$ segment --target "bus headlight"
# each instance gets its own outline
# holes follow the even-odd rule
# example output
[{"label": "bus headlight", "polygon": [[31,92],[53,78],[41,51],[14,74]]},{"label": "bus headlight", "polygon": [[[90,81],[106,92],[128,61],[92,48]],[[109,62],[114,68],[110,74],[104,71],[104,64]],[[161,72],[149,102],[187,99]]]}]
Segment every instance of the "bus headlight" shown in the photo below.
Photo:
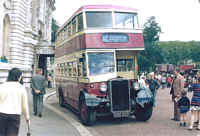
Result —
[{"label": "bus headlight", "polygon": [[136,81],[133,85],[133,86],[136,91],[140,89],[139,83],[137,82]]},{"label": "bus headlight", "polygon": [[107,90],[107,85],[105,83],[101,83],[100,86],[100,91],[102,92],[106,92]]},{"label": "bus headlight", "polygon": [[94,84],[90,84],[90,88],[94,88]]}]

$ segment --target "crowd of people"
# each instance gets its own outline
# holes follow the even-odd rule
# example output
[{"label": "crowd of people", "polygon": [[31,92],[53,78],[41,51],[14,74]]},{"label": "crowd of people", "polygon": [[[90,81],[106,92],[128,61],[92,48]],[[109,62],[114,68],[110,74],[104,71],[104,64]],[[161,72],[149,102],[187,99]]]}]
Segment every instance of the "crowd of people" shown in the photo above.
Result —
[{"label": "crowd of people", "polygon": [[[191,112],[191,114],[189,118],[189,126],[188,130],[193,130],[194,125],[195,127],[194,122],[197,124],[197,130],[200,130],[200,122],[198,121],[195,122],[195,118],[198,118],[199,121],[200,117],[200,71],[199,71],[195,74],[191,75],[189,74],[185,74],[181,73],[179,69],[176,69],[174,72],[174,78],[172,78],[170,93],[172,96],[172,100],[174,103],[174,118],[171,120],[180,121],[180,126],[187,126],[187,114],[190,110]],[[191,92],[192,91],[193,92],[192,97],[191,99],[187,97],[187,92]],[[192,80],[187,80],[190,79]]]},{"label": "crowd of people", "polygon": [[[174,117],[171,119],[175,121],[180,121],[180,126],[183,127],[187,126],[187,112],[191,111],[190,119],[189,124],[188,130],[193,130],[194,124],[195,123],[197,124],[197,130],[200,130],[200,75],[200,71],[195,75],[193,75],[191,85],[191,90],[193,91],[193,95],[190,100],[187,96],[188,89],[185,88],[185,76],[181,74],[179,69],[175,69],[173,73],[168,75],[164,74],[163,75],[159,74],[159,75],[152,72],[146,76],[143,73],[138,80],[140,87],[147,87],[151,90],[153,97],[153,106],[156,107],[156,97],[157,91],[162,85],[162,88],[166,87],[171,88],[170,93],[172,96],[172,100],[174,103]],[[23,75],[21,70],[17,68],[14,68],[9,71],[8,75],[7,82],[0,85],[0,129],[0,135],[7,136],[11,135],[13,136],[18,135],[21,114],[23,113],[28,126],[28,128],[30,124],[30,120],[27,91],[23,86],[22,79]],[[32,89],[33,101],[33,112],[35,116],[42,117],[43,103],[43,97],[45,93],[45,79],[42,69],[38,69],[36,73],[32,78],[31,85]],[[195,122],[195,118],[198,120]]]},{"label": "crowd of people", "polygon": [[[151,89],[154,97],[154,105],[155,107],[156,97],[156,91],[160,85],[162,89],[166,87],[170,88],[170,93],[172,97],[172,101],[174,102],[174,117],[170,120],[178,121],[180,122],[179,126],[184,127],[188,126],[188,130],[193,130],[194,126],[197,126],[196,130],[200,130],[200,79],[200,71],[199,71],[195,74],[182,74],[178,68],[174,70],[173,74],[167,74],[169,75],[164,74],[160,74],[156,75],[152,72],[148,74],[142,74],[139,79],[139,82],[141,87],[145,85],[145,81],[149,81],[148,82],[149,87],[154,86],[158,86],[156,87],[152,87],[155,89]],[[192,97],[191,99],[187,96],[187,92],[193,92]],[[190,116],[191,117],[187,117],[187,113],[190,111],[191,112]],[[153,80],[150,80],[152,76],[153,74],[154,76]],[[195,123],[195,118],[197,118],[197,120]],[[187,122],[187,118],[190,120],[188,121]]]}]

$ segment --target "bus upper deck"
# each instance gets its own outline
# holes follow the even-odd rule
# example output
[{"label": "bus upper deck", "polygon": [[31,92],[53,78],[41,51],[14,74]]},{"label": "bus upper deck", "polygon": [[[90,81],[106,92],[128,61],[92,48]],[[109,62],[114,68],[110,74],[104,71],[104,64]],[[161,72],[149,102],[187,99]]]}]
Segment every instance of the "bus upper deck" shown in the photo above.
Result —
[{"label": "bus upper deck", "polygon": [[[95,5],[91,6],[87,5],[88,6],[83,6],[57,31],[57,37],[55,46],[59,52],[56,56],[57,57],[61,56],[67,53],[64,51],[70,52],[70,51],[86,49],[103,48],[122,49],[143,50],[144,48],[142,33],[142,31],[139,27],[137,14],[137,10],[132,8],[127,8],[119,6],[104,5],[96,6]],[[67,41],[71,41],[67,43]]]},{"label": "bus upper deck", "polygon": [[[101,59],[108,62],[102,62],[102,64],[108,63],[112,64],[113,68],[104,66],[103,73],[106,71],[111,71],[111,73],[118,73],[111,76],[112,77],[120,76],[124,77],[135,78],[137,77],[137,71],[136,56],[139,51],[144,49],[144,43],[141,29],[139,29],[138,19],[137,14],[137,10],[133,8],[129,8],[120,6],[104,5],[86,5],[88,6],[83,6],[77,10],[69,20],[63,25],[60,28],[57,32],[55,48],[55,62],[59,70],[58,75],[63,75],[61,71],[73,69],[70,65],[77,65],[76,68],[80,64],[82,67],[78,69],[84,69],[87,71],[81,70],[85,73],[86,77],[90,77],[90,81],[100,81],[98,80],[92,80],[91,78],[97,79],[96,75],[98,74],[101,77],[100,71],[98,67]],[[109,52],[113,57],[112,59],[104,58],[103,54],[108,54]],[[86,62],[78,62],[77,59],[81,58]],[[99,70],[99,71],[94,74],[94,70]],[[85,56],[84,60],[82,56]],[[93,62],[97,62],[96,64]]]}]

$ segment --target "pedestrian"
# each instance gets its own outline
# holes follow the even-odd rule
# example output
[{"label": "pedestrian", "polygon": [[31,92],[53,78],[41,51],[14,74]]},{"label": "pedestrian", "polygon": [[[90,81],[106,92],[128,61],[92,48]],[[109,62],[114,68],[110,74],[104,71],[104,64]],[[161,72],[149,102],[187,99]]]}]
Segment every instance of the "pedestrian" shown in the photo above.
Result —
[{"label": "pedestrian", "polygon": [[144,88],[146,84],[145,81],[145,76],[142,75],[140,78],[139,82],[138,80],[140,87],[140,88]]},{"label": "pedestrian", "polygon": [[161,79],[161,83],[162,89],[164,89],[166,85],[167,79],[164,73],[163,72]]},{"label": "pedestrian", "polygon": [[48,80],[48,88],[52,88],[52,78],[50,73],[49,73],[47,78]]},{"label": "pedestrian", "polygon": [[172,79],[170,75],[168,75],[167,84],[167,88],[170,88],[172,84]]},{"label": "pedestrian", "polygon": [[192,92],[192,77],[190,75],[188,78],[188,92]]},{"label": "pedestrian", "polygon": [[174,117],[170,120],[180,121],[180,112],[178,108],[178,104],[176,100],[177,98],[178,100],[181,96],[181,92],[183,91],[184,87],[184,78],[181,74],[180,76],[180,69],[176,68],[174,71],[174,78],[176,79],[174,79],[172,87],[173,87],[174,101]]},{"label": "pedestrian", "polygon": [[20,119],[22,112],[24,115],[25,119],[28,126],[29,128],[30,122],[29,110],[28,103],[28,99],[26,90],[24,86],[20,84],[20,81],[22,77],[22,72],[20,69],[16,68],[12,68],[8,73],[8,77],[6,82],[0,85],[0,136],[18,136],[19,129],[20,125]]},{"label": "pedestrian", "polygon": [[45,91],[46,84],[45,81],[46,81],[44,76],[41,74],[43,74],[43,70],[39,68],[39,69],[36,70],[36,75],[33,76],[31,81],[32,81],[31,87],[32,87],[33,103],[33,111],[35,116],[39,115],[37,116],[42,117],[43,105],[43,97],[46,92]]},{"label": "pedestrian", "polygon": [[158,73],[157,78],[158,83],[161,84],[161,77],[162,79],[161,73]]},{"label": "pedestrian", "polygon": [[149,78],[148,81],[149,87],[153,95],[153,105],[155,108],[156,103],[156,99],[157,89],[159,88],[159,84],[155,78],[154,72],[150,72],[152,73],[149,73],[150,80]]},{"label": "pedestrian", "polygon": [[174,101],[174,97],[175,99],[173,87],[174,81],[174,79],[172,79],[172,85],[171,83],[170,93],[172,101],[173,103]]},{"label": "pedestrian", "polygon": [[[192,130],[193,128],[195,116],[196,114],[199,121],[200,117],[200,78],[198,78],[197,82],[192,85],[193,87],[193,95],[191,101],[191,112],[190,123],[189,130]],[[200,130],[200,123],[198,120],[198,125],[197,130]]]},{"label": "pedestrian", "polygon": [[187,92],[185,89],[183,92],[182,90],[181,97],[180,99],[179,99],[177,103],[178,103],[178,105],[180,112],[180,126],[184,126],[185,127],[186,126],[187,116],[186,115],[190,108],[190,101],[188,97],[187,96]]},{"label": "pedestrian", "polygon": [[[194,84],[197,83],[198,83],[198,79],[200,78],[200,71],[197,71],[196,76],[195,74],[196,78],[193,82]],[[198,126],[199,122],[199,118],[198,117],[196,122],[194,122],[194,126]],[[193,91],[193,86],[191,88]]]}]

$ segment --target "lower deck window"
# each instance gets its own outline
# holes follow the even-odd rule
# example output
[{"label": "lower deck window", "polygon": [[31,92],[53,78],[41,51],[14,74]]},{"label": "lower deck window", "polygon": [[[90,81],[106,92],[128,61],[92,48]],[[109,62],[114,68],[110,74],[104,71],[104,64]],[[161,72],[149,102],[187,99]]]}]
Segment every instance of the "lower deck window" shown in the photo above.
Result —
[{"label": "lower deck window", "polygon": [[117,70],[118,72],[122,72],[133,71],[133,65],[134,67],[133,60],[134,59],[117,59]]}]

